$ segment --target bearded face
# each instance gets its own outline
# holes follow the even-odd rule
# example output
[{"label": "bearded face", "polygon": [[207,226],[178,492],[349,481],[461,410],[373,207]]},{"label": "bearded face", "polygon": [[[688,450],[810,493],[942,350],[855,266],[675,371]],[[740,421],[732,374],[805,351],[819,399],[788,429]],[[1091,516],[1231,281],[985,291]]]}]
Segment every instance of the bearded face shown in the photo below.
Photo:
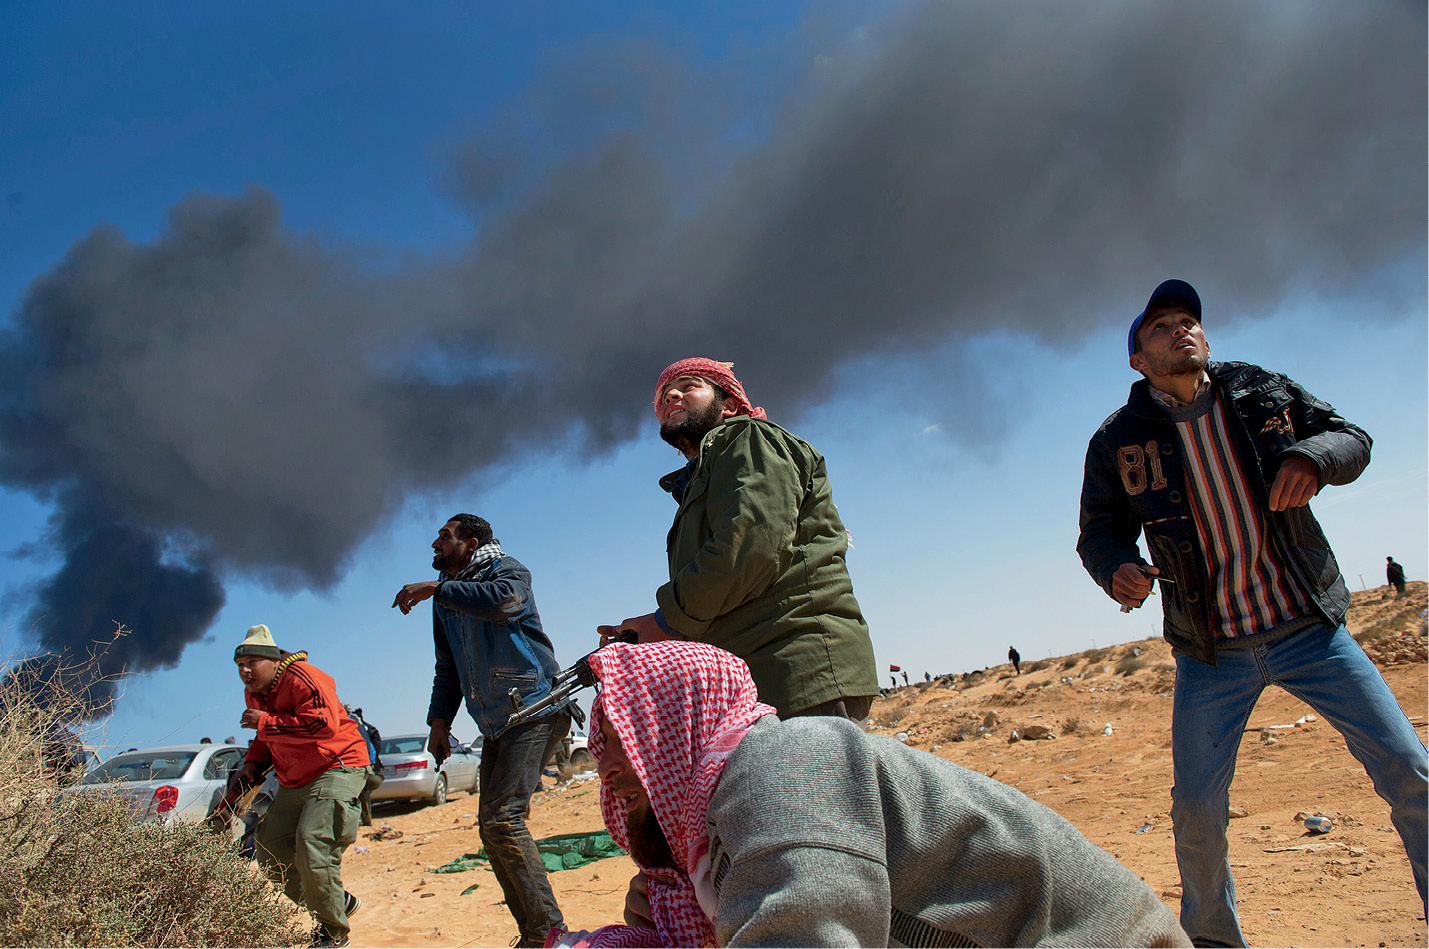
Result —
[{"label": "bearded face", "polygon": [[660,434],[663,440],[682,452],[688,452],[696,449],[705,434],[723,422],[723,399],[717,399],[701,408],[692,408],[676,414],[676,417],[662,424]]},{"label": "bearded face", "polygon": [[454,576],[468,565],[477,546],[474,539],[462,537],[461,523],[454,518],[443,526],[432,546],[434,554],[432,565],[438,571]]},{"label": "bearded face", "polygon": [[647,801],[643,806],[638,807],[627,815],[627,829],[632,857],[640,866],[677,868],[668,840],[651,807]]},{"label": "bearded face", "polygon": [[661,424],[660,433],[663,439],[689,457],[693,457],[704,435],[724,421],[726,397],[723,391],[703,377],[691,375],[679,376],[667,386],[657,406],[657,416]]}]

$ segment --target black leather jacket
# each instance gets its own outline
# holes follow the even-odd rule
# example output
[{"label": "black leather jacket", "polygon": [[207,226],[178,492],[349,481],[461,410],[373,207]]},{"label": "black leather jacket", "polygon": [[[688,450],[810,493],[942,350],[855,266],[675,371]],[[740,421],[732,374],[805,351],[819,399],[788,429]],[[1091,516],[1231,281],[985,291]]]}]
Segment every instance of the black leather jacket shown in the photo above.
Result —
[{"label": "black leather jacket", "polygon": [[[1086,457],[1077,549],[1088,572],[1111,595],[1113,574],[1125,562],[1145,563],[1136,546],[1143,530],[1153,564],[1175,584],[1161,584],[1165,638],[1176,650],[1215,665],[1215,644],[1209,575],[1187,494],[1180,441],[1174,424],[1150,395],[1147,381],[1134,383],[1126,405],[1106,419],[1090,441]],[[1289,378],[1246,363],[1212,362],[1206,370],[1226,406],[1229,431],[1277,553],[1327,623],[1342,624],[1350,595],[1326,538],[1308,506],[1273,513],[1268,506],[1268,490],[1286,454],[1302,454],[1316,465],[1321,486],[1347,484],[1359,476],[1370,460],[1371,437]]]}]

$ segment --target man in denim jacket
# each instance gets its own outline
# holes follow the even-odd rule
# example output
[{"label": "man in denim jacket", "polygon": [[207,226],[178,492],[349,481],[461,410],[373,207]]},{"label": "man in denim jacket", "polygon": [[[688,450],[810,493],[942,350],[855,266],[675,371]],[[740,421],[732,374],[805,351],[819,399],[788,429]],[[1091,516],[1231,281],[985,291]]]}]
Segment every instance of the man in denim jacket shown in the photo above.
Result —
[{"label": "man in denim jacket", "polygon": [[428,748],[439,764],[450,754],[450,724],[463,698],[484,739],[480,768],[479,826],[484,848],[520,932],[518,946],[541,946],[549,929],[564,924],[539,853],[525,823],[532,794],[540,785],[541,768],[569,729],[570,715],[563,710],[529,723],[508,727],[509,690],[516,687],[527,704],[546,695],[559,669],[550,640],[543,631],[532,593],[530,571],[503,552],[484,518],[459,513],[441,528],[432,546],[439,579],[405,585],[392,604],[406,614],[420,601],[432,597],[436,664],[428,718],[430,729]]},{"label": "man in denim jacket", "polygon": [[[1370,437],[1292,380],[1251,364],[1210,362],[1198,293],[1185,281],[1169,280],[1158,286],[1127,335],[1130,366],[1146,377],[1133,385],[1127,404],[1107,419],[1092,438],[1086,456],[1078,549],[1088,573],[1126,610],[1139,607],[1160,579],[1165,635],[1177,658],[1171,739],[1174,775],[1172,814],[1182,885],[1181,924],[1197,945],[1245,946],[1238,922],[1227,846],[1228,796],[1242,731],[1263,688],[1274,683],[1302,699],[1338,729],[1386,802],[1406,848],[1421,899],[1425,897],[1426,787],[1429,756],[1381,675],[1343,626],[1350,596],[1333,554],[1307,504],[1324,485],[1351,483],[1369,463]],[[1136,540],[1144,531],[1153,566],[1141,557]]]}]

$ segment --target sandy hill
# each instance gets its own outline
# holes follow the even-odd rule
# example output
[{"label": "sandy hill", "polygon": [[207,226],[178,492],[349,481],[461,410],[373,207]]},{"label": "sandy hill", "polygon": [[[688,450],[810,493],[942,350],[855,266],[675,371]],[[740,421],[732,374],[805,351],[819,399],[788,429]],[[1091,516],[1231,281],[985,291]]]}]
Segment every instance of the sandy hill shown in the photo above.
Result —
[{"label": "sandy hill", "polygon": [[[1024,664],[1019,677],[1006,665],[895,690],[875,704],[868,728],[1001,780],[1053,808],[1148,881],[1174,911],[1180,892],[1169,819],[1171,776],[1169,729],[1174,675],[1169,649],[1162,640],[1145,640]],[[1294,697],[1273,689],[1265,693],[1251,716],[1232,792],[1231,850],[1243,929],[1253,946],[1426,946],[1426,926],[1405,855],[1380,799],[1336,732]],[[344,861],[344,880],[365,902],[353,921],[354,946],[506,946],[515,932],[498,886],[488,870],[436,876],[427,870],[480,847],[475,824],[475,798],[459,796],[440,808],[379,807],[376,822],[402,834],[398,839],[361,839]],[[1383,588],[1355,594],[1347,626],[1377,663],[1422,737],[1426,718],[1426,584],[1419,582],[1400,600]],[[633,863],[617,857],[550,877],[569,925],[580,929],[618,920]],[[543,791],[533,802],[532,829],[537,836],[601,829],[596,781],[576,781]],[[1336,825],[1327,835],[1309,836],[1297,814],[1328,814]]]}]

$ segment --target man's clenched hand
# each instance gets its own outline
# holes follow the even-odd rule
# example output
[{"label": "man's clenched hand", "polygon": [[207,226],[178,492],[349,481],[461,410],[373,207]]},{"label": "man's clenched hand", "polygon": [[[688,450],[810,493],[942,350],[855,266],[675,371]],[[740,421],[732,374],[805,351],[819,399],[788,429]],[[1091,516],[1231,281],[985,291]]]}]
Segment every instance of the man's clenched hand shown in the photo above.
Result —
[{"label": "man's clenched hand", "polygon": [[427,749],[432,755],[438,768],[451,755],[449,727],[447,723],[439,720],[433,720],[431,723]]},{"label": "man's clenched hand", "polygon": [[597,630],[600,637],[600,644],[603,646],[615,641],[622,632],[632,631],[637,634],[639,643],[659,642],[672,638],[660,628],[654,613],[629,618],[614,626],[598,625]]},{"label": "man's clenched hand", "polygon": [[647,878],[645,872],[639,872],[631,879],[627,893],[624,912],[624,919],[627,925],[638,928],[656,929],[651,913],[647,890]]},{"label": "man's clenched hand", "polygon": [[1276,512],[1307,505],[1320,488],[1318,469],[1312,461],[1303,455],[1297,453],[1287,455],[1282,462],[1269,493],[1269,507]]},{"label": "man's clenched hand", "polygon": [[1113,576],[1112,594],[1114,598],[1125,607],[1132,608],[1138,607],[1150,594],[1154,586],[1153,579],[1160,572],[1156,567],[1134,562],[1122,563]]}]

